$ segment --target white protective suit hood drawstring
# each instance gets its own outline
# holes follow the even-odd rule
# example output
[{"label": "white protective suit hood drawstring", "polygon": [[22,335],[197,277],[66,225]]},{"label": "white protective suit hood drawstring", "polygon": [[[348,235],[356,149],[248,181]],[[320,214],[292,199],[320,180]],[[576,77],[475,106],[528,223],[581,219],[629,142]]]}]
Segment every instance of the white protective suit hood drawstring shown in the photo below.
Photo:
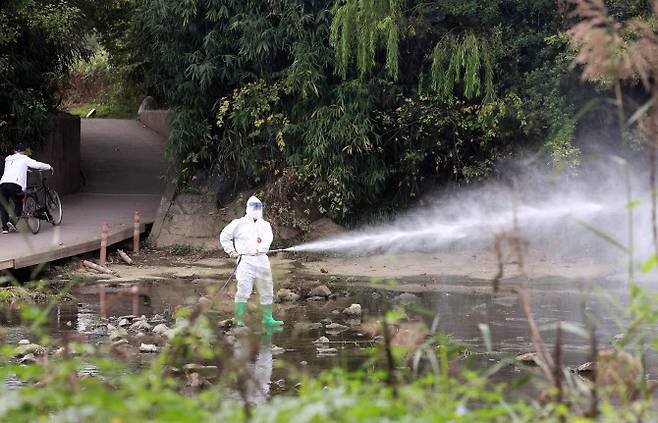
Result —
[{"label": "white protective suit hood drawstring", "polygon": [[261,201],[255,196],[251,196],[247,202],[246,211],[246,215],[251,218],[255,220],[262,219],[263,217],[263,205]]}]

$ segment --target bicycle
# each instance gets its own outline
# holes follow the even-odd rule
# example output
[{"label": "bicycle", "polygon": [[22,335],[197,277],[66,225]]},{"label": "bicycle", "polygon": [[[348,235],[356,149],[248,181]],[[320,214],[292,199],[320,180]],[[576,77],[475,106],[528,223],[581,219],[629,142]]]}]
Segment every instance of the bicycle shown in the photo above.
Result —
[{"label": "bicycle", "polygon": [[[25,190],[23,200],[23,212],[21,217],[24,218],[28,227],[33,234],[37,234],[40,230],[41,220],[47,221],[55,226],[61,223],[63,214],[61,201],[57,192],[46,185],[46,178],[43,174],[43,171],[39,171],[41,182],[41,186],[30,186]],[[44,201],[39,201],[41,197]]]}]

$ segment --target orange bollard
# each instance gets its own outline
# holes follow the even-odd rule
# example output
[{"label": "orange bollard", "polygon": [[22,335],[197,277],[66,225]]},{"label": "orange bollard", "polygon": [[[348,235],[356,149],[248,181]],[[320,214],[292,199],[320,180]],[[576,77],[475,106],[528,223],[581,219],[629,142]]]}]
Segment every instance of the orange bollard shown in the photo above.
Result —
[{"label": "orange bollard", "polygon": [[108,234],[108,226],[106,222],[103,222],[101,228],[101,233],[100,256],[100,264],[101,266],[105,266],[106,262],[106,254]]},{"label": "orange bollard", "polygon": [[139,252],[140,232],[140,214],[139,210],[134,212],[133,227],[133,250],[134,254]]}]

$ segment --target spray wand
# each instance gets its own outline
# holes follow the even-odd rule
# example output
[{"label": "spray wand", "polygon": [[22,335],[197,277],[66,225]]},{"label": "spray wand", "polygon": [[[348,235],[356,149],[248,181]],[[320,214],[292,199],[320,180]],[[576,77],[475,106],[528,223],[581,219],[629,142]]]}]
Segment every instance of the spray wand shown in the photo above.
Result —
[{"label": "spray wand", "polygon": [[288,248],[284,248],[280,249],[270,250],[264,254],[276,253],[281,252],[291,252],[291,249],[292,247]]}]

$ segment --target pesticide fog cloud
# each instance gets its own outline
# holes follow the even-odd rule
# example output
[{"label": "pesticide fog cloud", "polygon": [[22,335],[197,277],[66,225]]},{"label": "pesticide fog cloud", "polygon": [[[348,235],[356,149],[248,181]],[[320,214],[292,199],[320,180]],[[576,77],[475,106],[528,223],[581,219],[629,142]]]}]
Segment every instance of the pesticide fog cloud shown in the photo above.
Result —
[{"label": "pesticide fog cloud", "polygon": [[[541,250],[548,255],[569,256],[588,256],[604,258],[622,258],[624,252],[585,226],[588,225],[626,245],[628,240],[627,203],[623,170],[623,160],[613,157],[590,163],[579,170],[579,176],[535,172],[517,174],[518,190],[515,194],[508,184],[492,182],[462,190],[455,194],[427,195],[419,205],[391,222],[357,229],[340,236],[316,241],[292,247],[290,251],[331,252],[351,255],[396,254],[412,252],[430,253],[448,250],[491,248],[495,235],[512,228],[515,208],[518,225],[531,248]],[[637,170],[631,174],[633,198],[639,200],[639,205],[632,208],[635,220],[635,245],[638,259],[648,258],[652,252],[649,190],[647,173]]]}]

